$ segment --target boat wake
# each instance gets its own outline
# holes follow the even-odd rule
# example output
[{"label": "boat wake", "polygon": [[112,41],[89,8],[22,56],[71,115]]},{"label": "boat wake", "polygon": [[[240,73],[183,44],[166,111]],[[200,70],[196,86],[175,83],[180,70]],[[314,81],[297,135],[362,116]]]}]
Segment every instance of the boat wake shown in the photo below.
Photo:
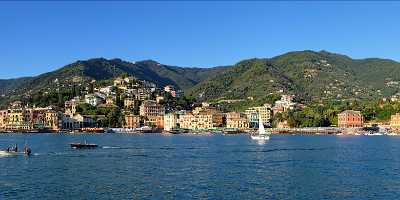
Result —
[{"label": "boat wake", "polygon": [[318,151],[327,150],[331,148],[275,148],[277,149],[273,149],[257,150],[249,150],[235,151],[232,152],[243,152],[245,153],[248,152],[250,153],[255,152],[268,152],[285,151]]},{"label": "boat wake", "polygon": [[112,146],[102,146],[103,149],[122,149],[122,147]]}]

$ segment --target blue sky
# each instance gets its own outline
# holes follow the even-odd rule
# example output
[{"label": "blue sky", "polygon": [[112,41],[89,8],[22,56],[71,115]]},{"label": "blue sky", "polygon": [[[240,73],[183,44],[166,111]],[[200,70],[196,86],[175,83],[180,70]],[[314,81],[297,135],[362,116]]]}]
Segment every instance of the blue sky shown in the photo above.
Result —
[{"label": "blue sky", "polygon": [[120,58],[130,61],[153,59],[165,64],[194,67],[206,67],[233,64],[243,59],[258,57],[272,57],[289,51],[310,49],[315,50],[325,50],[348,55],[355,58],[378,57],[400,60],[400,27],[398,21],[400,17],[400,2],[237,2],[86,2],[75,1],[71,2],[0,2],[0,78],[8,78],[35,75],[54,70],[74,61],[97,57]]}]

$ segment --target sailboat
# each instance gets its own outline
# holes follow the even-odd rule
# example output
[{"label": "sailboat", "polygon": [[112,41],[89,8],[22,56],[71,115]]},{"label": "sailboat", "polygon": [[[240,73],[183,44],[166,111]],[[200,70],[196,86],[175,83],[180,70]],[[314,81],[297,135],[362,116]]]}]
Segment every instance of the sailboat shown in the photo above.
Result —
[{"label": "sailboat", "polygon": [[259,141],[265,140],[269,140],[269,136],[266,132],[263,124],[261,116],[259,114],[259,128],[257,134],[253,135],[251,135],[251,138],[254,140],[261,140]]}]

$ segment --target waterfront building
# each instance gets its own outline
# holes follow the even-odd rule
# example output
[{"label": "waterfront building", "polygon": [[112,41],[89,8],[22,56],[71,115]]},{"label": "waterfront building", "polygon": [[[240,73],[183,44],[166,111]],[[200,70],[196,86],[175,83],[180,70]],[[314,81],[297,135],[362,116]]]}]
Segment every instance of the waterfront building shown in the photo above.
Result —
[{"label": "waterfront building", "polygon": [[7,122],[7,112],[8,114],[7,110],[0,110],[0,130],[4,130],[6,126]]},{"label": "waterfront building", "polygon": [[125,115],[125,124],[124,128],[139,128],[140,126],[140,116],[136,115],[128,114],[130,115]]},{"label": "waterfront building", "polygon": [[29,124],[29,128],[30,130],[37,129],[44,129],[45,125],[45,113],[50,109],[46,108],[30,108],[32,109],[27,109],[27,111],[29,114],[29,119],[28,117]]},{"label": "waterfront building", "polygon": [[164,117],[163,115],[159,115],[157,116],[149,116],[145,118],[145,122],[144,120],[146,126],[154,127],[158,129],[164,129]]},{"label": "waterfront building", "polygon": [[142,116],[146,117],[151,116],[164,115],[165,111],[165,109],[163,105],[157,104],[157,102],[153,100],[145,100],[147,101],[143,101],[142,104],[139,109],[140,111],[140,116]]},{"label": "waterfront building", "polygon": [[359,127],[363,127],[364,118],[363,117],[360,111],[347,110],[338,114],[338,127],[343,128],[350,128]]},{"label": "waterfront building", "polygon": [[201,107],[197,107],[191,112],[195,115],[210,115],[212,120],[212,127],[222,127],[223,123],[223,113],[219,110],[214,107],[211,106],[207,103],[205,103],[203,102]]},{"label": "waterfront building", "polygon": [[62,114],[61,117],[62,130],[63,129],[72,130],[79,129],[79,124],[76,119],[72,118],[71,116],[66,114]]},{"label": "waterfront building", "polygon": [[235,112],[231,112],[226,114],[226,127],[229,128],[241,129],[245,129],[249,128],[249,125],[248,120],[246,115],[241,113]]},{"label": "waterfront building", "polygon": [[56,131],[60,129],[60,126],[59,113],[53,110],[49,110],[45,112],[44,123],[44,127],[48,129]]},{"label": "waterfront building", "polygon": [[399,129],[400,127],[400,113],[395,113],[397,114],[391,115],[390,127],[393,128]]},{"label": "waterfront building", "polygon": [[259,120],[259,116],[261,116],[261,118],[265,126],[271,126],[272,112],[272,110],[271,105],[266,103],[262,106],[252,107],[245,110],[245,113],[247,117],[249,123],[249,127],[256,128],[254,127],[258,127]]},{"label": "waterfront building", "polygon": [[213,128],[213,119],[211,114],[203,113],[195,114],[190,112],[180,116],[179,123],[180,121],[180,127],[184,129],[189,129],[193,130],[200,129],[209,129]]},{"label": "waterfront building", "polygon": [[9,130],[29,130],[29,121],[30,115],[28,111],[26,109],[22,108],[18,108],[14,107],[16,109],[9,109],[7,114],[7,118],[6,129]]},{"label": "waterfront building", "polygon": [[[93,119],[95,118],[94,116],[86,115],[76,114],[73,116],[72,116],[64,114],[60,117],[61,119],[62,129],[76,130],[78,129],[90,127],[96,127],[96,120]],[[98,115],[100,116],[96,116],[96,118],[102,118],[105,116]]]},{"label": "waterfront building", "polygon": [[178,128],[178,121],[179,119],[177,114],[175,113],[169,113],[164,115],[164,130],[169,131],[174,130],[172,129]]}]

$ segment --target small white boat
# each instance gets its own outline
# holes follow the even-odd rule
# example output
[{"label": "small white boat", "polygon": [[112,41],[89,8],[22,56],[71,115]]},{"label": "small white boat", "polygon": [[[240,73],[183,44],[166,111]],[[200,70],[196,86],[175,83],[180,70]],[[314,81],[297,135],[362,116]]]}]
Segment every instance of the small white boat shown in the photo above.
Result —
[{"label": "small white boat", "polygon": [[269,136],[266,132],[262,121],[261,116],[259,116],[259,126],[258,133],[254,135],[251,135],[251,138],[254,140],[262,141],[269,140]]},{"label": "small white boat", "polygon": [[24,155],[28,155],[27,153],[23,152],[19,152],[7,151],[1,150],[0,152],[0,156],[13,156]]}]

